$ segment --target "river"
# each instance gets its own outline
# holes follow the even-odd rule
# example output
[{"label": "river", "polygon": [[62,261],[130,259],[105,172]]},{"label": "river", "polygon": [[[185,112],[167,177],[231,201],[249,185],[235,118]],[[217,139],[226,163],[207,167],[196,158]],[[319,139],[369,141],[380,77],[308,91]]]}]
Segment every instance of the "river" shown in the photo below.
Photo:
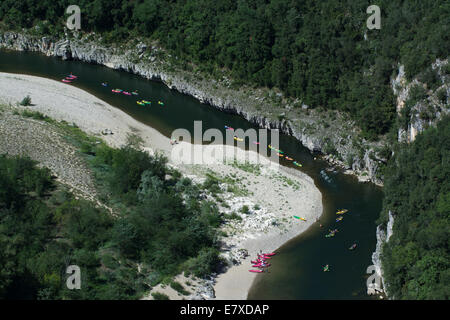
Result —
[{"label": "river", "polygon": [[[382,205],[382,189],[370,183],[359,183],[355,177],[346,175],[332,168],[323,160],[314,160],[314,156],[294,138],[280,133],[280,149],[304,165],[300,170],[312,177],[323,196],[324,213],[318,222],[305,232],[282,246],[273,258],[269,273],[258,274],[247,298],[252,299],[370,299],[366,294],[367,267],[372,264],[371,257],[376,245],[376,222]],[[87,91],[123,111],[139,121],[156,129],[168,137],[175,128],[186,128],[193,134],[194,120],[202,120],[202,129],[215,128],[223,129],[225,125],[246,130],[255,126],[239,116],[222,112],[193,98],[169,89],[162,83],[145,79],[127,72],[113,70],[106,67],[74,61],[65,61],[35,53],[0,51],[0,72],[20,73],[60,80],[71,72],[79,77],[72,85]],[[154,107],[144,108],[136,104],[136,98],[111,93],[112,87],[131,91],[138,90],[140,99],[152,100]],[[349,210],[342,221],[336,222],[336,209],[345,208]],[[334,237],[326,238],[329,229],[339,229]],[[323,272],[322,267],[327,264],[331,267],[329,272]],[[160,99],[166,106],[160,107],[155,104]],[[348,247],[357,242],[357,248],[351,251]],[[294,165],[282,159],[281,164],[288,166]],[[101,82],[107,82],[109,87],[102,87]]]}]

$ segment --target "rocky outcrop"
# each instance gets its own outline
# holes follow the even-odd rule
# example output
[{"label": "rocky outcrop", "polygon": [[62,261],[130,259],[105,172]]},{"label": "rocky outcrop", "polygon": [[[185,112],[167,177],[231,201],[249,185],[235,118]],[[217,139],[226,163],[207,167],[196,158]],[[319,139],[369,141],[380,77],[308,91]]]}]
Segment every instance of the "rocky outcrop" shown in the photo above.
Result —
[{"label": "rocky outcrop", "polygon": [[368,288],[367,293],[370,295],[381,294],[383,293],[387,295],[385,281],[383,277],[382,263],[381,259],[382,251],[384,244],[388,242],[393,232],[394,217],[391,211],[389,211],[389,220],[386,227],[386,230],[384,230],[382,225],[377,226],[376,236],[377,238],[376,250],[372,255],[372,260],[375,270],[376,276],[382,281],[376,281],[373,283],[368,284]]},{"label": "rocky outcrop", "polygon": [[[442,117],[450,112],[448,101],[448,97],[450,94],[449,75],[444,71],[448,64],[448,60],[437,60],[431,67],[431,72],[436,72],[436,83],[432,89],[428,84],[422,82],[417,78],[408,82],[405,75],[404,65],[399,65],[398,74],[396,78],[392,80],[391,84],[393,91],[397,98],[397,112],[404,125],[398,129],[398,141],[408,143],[413,142],[418,134],[427,128],[436,124]],[[368,294],[380,294],[384,292],[386,287],[383,275],[381,256],[384,244],[388,242],[393,233],[394,216],[389,210],[389,219],[385,229],[381,224],[377,228],[377,242],[376,249],[372,256],[372,260],[375,267],[376,274],[381,280],[382,286],[376,282],[368,285]],[[411,92],[416,85],[420,89],[425,93],[421,98],[414,100],[409,100],[415,95]],[[445,95],[441,93],[445,91]]]},{"label": "rocky outcrop", "polygon": [[359,176],[361,181],[370,181],[382,185],[382,178],[377,175],[380,159],[377,159],[376,144],[364,140],[354,143],[358,138],[357,126],[343,114],[334,115],[334,112],[329,112],[312,110],[300,101],[296,101],[297,107],[280,101],[283,95],[279,92],[271,98],[267,98],[267,92],[263,90],[243,87],[234,89],[225,75],[222,79],[202,79],[203,76],[191,71],[182,70],[171,63],[171,57],[156,45],[148,45],[141,42],[113,47],[101,44],[101,37],[91,34],[81,36],[77,34],[67,34],[63,40],[32,36],[25,33],[0,32],[0,47],[22,51],[34,51],[67,59],[74,59],[86,62],[100,64],[115,69],[128,71],[149,79],[162,81],[170,88],[191,96],[222,111],[237,114],[262,128],[278,129],[283,133],[293,136],[311,151],[318,151],[328,155],[327,159],[348,170],[347,172]]},{"label": "rocky outcrop", "polygon": [[[408,117],[403,120],[404,126],[398,129],[398,141],[410,143],[415,140],[416,136],[427,128],[436,124],[442,117],[450,112],[448,100],[450,93],[450,76],[444,71],[448,64],[448,59],[442,60],[437,59],[431,66],[431,70],[436,73],[437,81],[436,87],[432,88],[426,83],[421,82],[417,77],[408,83],[406,78],[403,65],[399,65],[398,75],[392,82],[394,93],[397,97],[397,111],[400,117]],[[411,91],[416,86],[423,89],[426,94],[426,98],[419,99],[418,101],[408,101],[412,95]],[[443,100],[439,92],[445,92],[446,99]],[[407,108],[406,113],[402,115],[403,108]]]}]

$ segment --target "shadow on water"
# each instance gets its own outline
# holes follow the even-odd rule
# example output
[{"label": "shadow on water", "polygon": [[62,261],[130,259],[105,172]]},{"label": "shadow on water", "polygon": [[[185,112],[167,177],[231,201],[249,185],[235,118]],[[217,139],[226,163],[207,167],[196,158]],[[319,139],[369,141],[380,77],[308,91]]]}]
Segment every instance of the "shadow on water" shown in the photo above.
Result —
[{"label": "shadow on water", "polygon": [[[372,264],[371,255],[376,246],[375,223],[381,209],[382,197],[381,189],[371,184],[358,183],[356,178],[332,171],[326,162],[317,159],[293,137],[280,134],[280,149],[303,165],[301,170],[313,178],[323,197],[324,212],[320,220],[304,233],[282,246],[272,261],[272,266],[269,273],[258,275],[249,293],[248,299],[366,299],[366,268]],[[108,103],[120,109],[141,122],[155,128],[168,137],[176,128],[184,128],[193,133],[194,120],[202,120],[203,131],[209,128],[217,128],[225,132],[224,125],[245,129],[257,128],[239,116],[221,112],[208,105],[202,104],[193,98],[168,89],[163,83],[150,81],[126,72],[113,70],[102,66],[73,61],[63,61],[38,54],[0,51],[0,71],[41,76],[59,81],[72,72],[79,77],[72,85],[87,91]],[[139,94],[137,97],[111,93],[114,87],[129,91],[137,90]],[[336,222],[336,209],[345,208],[349,210],[342,221]],[[153,101],[152,105],[148,107],[137,106],[136,101],[142,99]],[[325,238],[328,230],[338,228],[336,236],[332,238]],[[328,263],[330,267],[330,272],[323,272],[322,267]],[[358,244],[357,248],[351,252],[348,248],[354,243]],[[283,165],[294,167],[291,163],[281,159]],[[107,82],[109,87],[102,87],[102,82]],[[159,100],[164,102],[164,107],[157,104]],[[302,212],[291,212],[298,215]]]}]

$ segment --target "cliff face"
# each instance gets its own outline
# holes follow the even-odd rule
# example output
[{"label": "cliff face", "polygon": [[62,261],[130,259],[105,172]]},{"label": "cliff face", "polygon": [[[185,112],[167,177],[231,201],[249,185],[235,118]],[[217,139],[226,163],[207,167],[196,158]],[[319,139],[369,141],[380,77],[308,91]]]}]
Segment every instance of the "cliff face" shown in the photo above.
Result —
[{"label": "cliff face", "polygon": [[376,236],[377,238],[376,250],[372,255],[372,261],[375,268],[375,272],[381,283],[376,282],[368,286],[368,290],[367,292],[369,295],[385,293],[387,295],[386,289],[386,285],[383,276],[382,263],[381,259],[382,251],[384,244],[387,243],[392,235],[393,226],[394,222],[394,217],[391,211],[389,211],[389,220],[386,226],[385,230],[382,225],[377,226]]},{"label": "cliff face", "polygon": [[[403,120],[404,126],[398,129],[398,141],[410,143],[414,141],[417,135],[427,128],[436,124],[442,117],[450,112],[448,101],[448,97],[450,94],[450,76],[446,73],[445,68],[448,68],[448,60],[438,60],[431,65],[430,73],[434,74],[435,80],[435,84],[431,86],[422,79],[416,78],[408,82],[405,76],[404,66],[399,66],[398,75],[392,82],[394,93],[397,97],[397,111],[400,117],[406,117]],[[422,88],[424,95],[417,98],[412,91],[418,88]]]},{"label": "cliff face", "polygon": [[[433,63],[429,72],[434,74],[434,84],[431,86],[420,79],[416,78],[409,82],[407,81],[404,70],[404,66],[399,66],[398,75],[392,82],[392,86],[394,93],[397,97],[397,111],[404,126],[398,129],[398,141],[409,143],[413,142],[418,134],[427,128],[434,125],[441,120],[442,117],[450,112],[448,101],[450,93],[450,77],[445,70],[448,66],[448,59],[444,60],[437,60]],[[382,288],[375,284],[368,288],[368,294],[374,294],[384,292],[386,287],[383,275],[381,254],[384,244],[388,242],[393,232],[394,216],[389,210],[389,219],[385,229],[381,224],[377,228],[377,242],[376,249],[372,256],[372,261],[375,267],[377,275],[381,278]],[[423,93],[421,96],[414,92],[414,87],[421,88]],[[406,113],[404,109],[408,109]]]},{"label": "cliff face", "polygon": [[345,115],[312,109],[298,101],[291,103],[284,101],[281,93],[276,93],[265,88],[254,88],[246,86],[235,87],[225,75],[220,79],[205,78],[204,74],[182,69],[170,61],[174,59],[156,45],[149,45],[139,42],[113,47],[101,44],[100,38],[93,34],[83,36],[66,34],[65,39],[52,39],[48,37],[33,36],[26,33],[0,32],[0,47],[14,50],[40,52],[47,55],[99,64],[115,69],[128,71],[148,79],[160,80],[170,88],[194,97],[199,100],[223,111],[237,114],[263,128],[278,129],[283,133],[294,136],[308,149],[326,154],[326,159],[339,166],[346,168],[348,173],[357,175],[360,181],[370,181],[382,185],[382,178],[377,172],[379,165],[384,160],[376,153],[383,143],[370,143],[359,138],[356,124]]}]

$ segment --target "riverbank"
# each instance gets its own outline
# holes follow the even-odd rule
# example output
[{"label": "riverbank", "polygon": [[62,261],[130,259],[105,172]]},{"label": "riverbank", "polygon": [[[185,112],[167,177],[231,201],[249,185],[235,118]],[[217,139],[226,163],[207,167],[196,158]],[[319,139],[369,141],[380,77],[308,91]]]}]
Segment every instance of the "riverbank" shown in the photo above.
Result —
[{"label": "riverbank", "polygon": [[379,170],[384,164],[385,160],[382,155],[382,151],[385,146],[384,138],[377,142],[370,142],[361,137],[360,132],[355,123],[346,113],[309,108],[300,101],[287,99],[279,90],[266,88],[255,88],[245,85],[235,85],[226,72],[215,78],[198,70],[182,68],[176,58],[170,55],[156,43],[143,39],[134,39],[128,43],[113,45],[102,44],[101,35],[93,34],[66,34],[63,39],[54,39],[50,37],[37,37],[24,30],[20,33],[0,31],[0,46],[12,50],[41,52],[47,55],[99,64],[113,69],[124,70],[148,79],[161,81],[170,88],[191,96],[220,110],[237,114],[262,128],[279,129],[282,133],[293,136],[311,151],[319,151],[327,155],[325,159],[345,169],[348,174],[356,175],[360,181],[370,181],[382,186],[382,177]]},{"label": "riverbank", "polygon": [[[249,261],[259,250],[272,251],[305,230],[319,218],[322,213],[322,196],[311,178],[297,170],[273,166],[268,159],[262,159],[257,165],[247,166],[228,161],[217,161],[207,165],[181,165],[170,156],[172,148],[169,138],[164,136],[154,129],[139,122],[122,111],[111,106],[85,91],[59,82],[38,77],[14,74],[0,73],[0,96],[4,103],[9,104],[13,107],[28,94],[32,100],[32,105],[29,109],[40,112],[56,120],[74,123],[82,130],[89,134],[104,139],[110,146],[119,147],[126,143],[129,134],[136,134],[143,139],[145,149],[152,153],[159,152],[168,156],[170,165],[176,166],[182,173],[192,178],[196,182],[201,183],[209,175],[213,175],[218,180],[223,191],[220,195],[219,205],[222,212],[230,215],[234,212],[240,219],[230,219],[223,227],[222,254],[230,264],[230,269],[214,278],[212,296],[204,296],[193,293],[193,298],[241,299],[245,299],[255,276],[248,272]],[[307,221],[302,223],[292,218],[293,213],[304,217]],[[242,150],[241,155],[245,158],[254,158],[254,154]],[[247,250],[251,257],[240,257],[241,248]],[[112,130],[113,135],[102,135],[101,132],[106,129]],[[234,148],[229,145],[224,148]]]}]

